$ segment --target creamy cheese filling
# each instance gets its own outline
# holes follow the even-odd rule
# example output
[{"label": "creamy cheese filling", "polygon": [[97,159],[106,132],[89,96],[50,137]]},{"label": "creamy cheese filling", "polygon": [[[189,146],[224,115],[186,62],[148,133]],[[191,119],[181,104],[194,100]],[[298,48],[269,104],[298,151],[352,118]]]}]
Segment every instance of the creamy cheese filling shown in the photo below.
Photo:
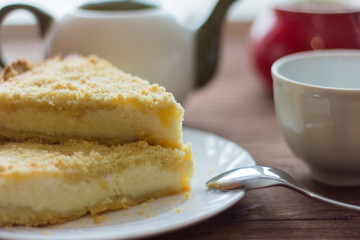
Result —
[{"label": "creamy cheese filling", "polygon": [[114,173],[101,178],[87,178],[80,182],[74,183],[69,182],[62,176],[47,176],[41,175],[32,177],[22,181],[12,179],[0,178],[0,207],[9,208],[24,208],[39,212],[48,210],[56,212],[70,212],[101,204],[108,204],[116,198],[126,197],[132,199],[137,199],[152,193],[166,189],[174,189],[174,191],[182,191],[181,180],[179,174],[173,171],[165,169],[160,169],[154,166],[144,165],[133,169],[130,171],[124,171],[120,173]]},{"label": "creamy cheese filling", "polygon": [[81,115],[74,115],[70,112],[66,111],[40,111],[34,108],[18,109],[11,111],[0,111],[0,128],[10,131],[34,134],[44,134],[50,136],[69,136],[73,137],[108,138],[116,138],[123,142],[127,142],[142,139],[148,140],[154,144],[159,144],[164,146],[175,147],[181,146],[182,140],[182,134],[179,122],[183,119],[170,119],[170,124],[164,128],[161,117],[154,114],[149,114],[134,110],[132,107],[120,106],[114,109],[109,109],[87,110]]}]

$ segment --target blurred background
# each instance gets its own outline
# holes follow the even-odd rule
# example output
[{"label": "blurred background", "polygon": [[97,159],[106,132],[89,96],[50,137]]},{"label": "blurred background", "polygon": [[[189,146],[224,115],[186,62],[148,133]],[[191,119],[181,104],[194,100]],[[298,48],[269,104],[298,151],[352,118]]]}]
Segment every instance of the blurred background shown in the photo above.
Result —
[{"label": "blurred background", "polygon": [[[0,40],[2,52],[2,56],[7,63],[20,58],[25,58],[35,63],[42,60],[45,54],[44,41],[40,36],[38,27],[34,15],[25,10],[16,10],[6,15],[5,20],[3,21],[0,33]],[[295,0],[241,0],[233,3],[227,13],[225,21],[236,26],[237,31],[241,31],[241,36],[246,37],[252,23],[261,12],[273,5],[282,2],[292,2]],[[148,2],[154,2],[170,9],[173,14],[180,14],[185,8],[187,12],[185,21],[193,22],[204,21],[212,10],[217,0],[153,0]],[[71,11],[86,2],[90,2],[87,0],[29,0],[21,2],[35,6],[43,10],[53,16],[56,20],[60,20],[66,13]],[[22,3],[16,0],[2,0],[0,3],[0,8],[9,4]],[[32,46],[30,49],[28,46]]]},{"label": "blurred background", "polygon": [[[320,0],[239,0],[232,3],[225,17],[228,27],[232,27],[238,38],[244,53],[238,58],[243,58],[251,62],[264,84],[271,92],[272,84],[270,73],[271,64],[280,57],[294,52],[308,50],[317,50],[327,48],[360,48],[360,36],[358,16],[360,9],[360,0],[350,0],[332,1],[343,4],[351,2],[352,6],[347,9],[347,5],[340,6],[336,5],[329,7],[330,1]],[[0,40],[3,56],[6,62],[21,58],[26,58],[33,62],[38,62],[44,58],[44,41],[40,38],[34,15],[24,10],[16,10],[7,15],[2,25],[0,33]],[[213,9],[218,0],[148,0],[167,8],[174,15],[185,16],[182,20],[186,22],[195,23],[204,22]],[[58,21],[66,14],[89,0],[29,0],[24,2],[44,10]],[[283,10],[281,6],[285,6],[295,3],[312,3],[323,3],[317,6],[304,5],[305,7]],[[16,0],[1,0],[0,8],[8,4],[20,2]],[[342,17],[335,16],[337,12],[344,13]],[[290,11],[292,19],[287,19]],[[327,13],[334,15],[329,17]],[[358,6],[354,8],[354,4]],[[314,14],[306,14],[310,12]]]},{"label": "blurred background", "polygon": [[[235,2],[229,11],[228,16],[228,21],[234,21],[247,22],[252,21],[259,12],[264,9],[276,3],[283,2],[294,2],[294,0],[243,0]],[[44,0],[27,0],[26,3],[35,5],[40,7],[44,9],[53,14],[54,17],[60,18],[63,14],[86,1],[87,0],[50,0],[52,1]],[[32,15],[24,11],[19,10],[7,18],[5,25],[21,25],[25,24],[29,25],[34,24],[35,20]],[[193,9],[198,12],[204,10],[210,5],[216,1],[214,0],[181,0],[182,4],[195,5],[200,7],[194,7]],[[17,3],[20,1],[12,0],[2,0],[0,3],[0,7],[1,7],[10,3]],[[154,0],[151,2],[157,2],[169,4],[180,1],[174,0]]]}]

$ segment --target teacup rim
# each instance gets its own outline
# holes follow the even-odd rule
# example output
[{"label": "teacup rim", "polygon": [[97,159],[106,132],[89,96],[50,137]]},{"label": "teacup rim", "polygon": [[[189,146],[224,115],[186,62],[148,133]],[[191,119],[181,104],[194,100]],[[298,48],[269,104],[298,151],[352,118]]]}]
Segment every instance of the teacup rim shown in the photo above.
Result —
[{"label": "teacup rim", "polygon": [[320,50],[310,50],[293,53],[282,57],[278,59],[272,64],[271,69],[271,73],[273,77],[274,83],[278,79],[300,86],[321,90],[334,91],[358,92],[359,92],[360,88],[350,88],[334,87],[324,86],[306,83],[300,82],[292,79],[285,76],[279,72],[279,67],[284,63],[298,59],[309,58],[313,58],[327,56],[338,56],[347,55],[356,56],[360,57],[360,49],[324,49]]},{"label": "teacup rim", "polygon": [[340,0],[330,0],[327,2],[334,4],[339,4],[347,7],[349,8],[343,9],[322,10],[316,9],[295,9],[292,7],[302,6],[300,5],[307,4],[312,4],[317,5],[325,3],[320,1],[296,2],[298,1],[287,3],[281,3],[275,4],[271,7],[276,11],[289,13],[296,14],[317,15],[339,15],[358,14],[360,11],[360,3],[355,1],[352,1],[344,2]]}]

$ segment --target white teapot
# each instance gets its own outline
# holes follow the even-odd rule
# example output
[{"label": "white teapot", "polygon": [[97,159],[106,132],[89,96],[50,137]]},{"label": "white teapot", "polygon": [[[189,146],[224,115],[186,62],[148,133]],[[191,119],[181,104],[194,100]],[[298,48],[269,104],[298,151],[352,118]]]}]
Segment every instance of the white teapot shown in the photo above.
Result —
[{"label": "white teapot", "polygon": [[[42,10],[33,6],[24,4],[13,4],[3,7],[0,11],[0,23],[9,11],[19,9],[26,9],[33,13],[36,17],[40,26],[40,34],[46,37],[46,58],[59,53],[64,54],[76,52],[85,55],[95,54],[108,60],[121,69],[132,74],[146,79],[153,83],[158,83],[173,93],[178,101],[183,101],[186,95],[193,88],[202,86],[210,80],[216,68],[218,56],[221,24],[229,6],[235,1],[233,0],[218,0],[210,15],[206,16],[205,20],[198,24],[190,21],[184,21],[185,10],[180,14],[175,14],[162,5],[140,1],[126,1],[110,1],[88,2],[68,13],[60,21],[54,21],[54,18]],[[0,58],[0,63],[4,67],[4,62]]]}]

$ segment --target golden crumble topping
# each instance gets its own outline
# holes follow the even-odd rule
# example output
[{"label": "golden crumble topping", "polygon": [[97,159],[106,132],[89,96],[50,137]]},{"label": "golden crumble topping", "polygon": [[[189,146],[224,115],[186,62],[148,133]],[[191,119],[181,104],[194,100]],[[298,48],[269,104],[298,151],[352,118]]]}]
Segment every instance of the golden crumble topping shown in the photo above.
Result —
[{"label": "golden crumble topping", "polygon": [[50,59],[33,67],[25,61],[21,60],[5,68],[2,74],[0,84],[0,96],[1,108],[11,108],[15,106],[36,106],[44,108],[62,108],[73,109],[106,107],[113,108],[117,103],[130,102],[135,103],[138,101],[161,104],[175,101],[173,95],[167,92],[156,84],[151,84],[147,81],[123,72],[107,61],[96,56],[83,57],[76,55],[70,55],[64,58],[58,56]]},{"label": "golden crumble topping", "polygon": [[[164,168],[171,168],[176,161],[184,161],[184,157],[190,164],[193,159],[186,159],[186,155],[192,156],[190,146],[186,145],[182,150],[176,149],[164,148],[158,145],[154,146],[149,145],[146,141],[142,141],[121,145],[116,145],[108,146],[94,142],[70,139],[60,144],[43,144],[35,142],[25,142],[21,143],[13,142],[4,142],[0,143],[0,177],[8,177],[20,180],[26,179],[34,174],[48,175],[65,175],[69,181],[77,179],[85,174],[90,177],[100,177],[112,172],[130,168],[136,168],[137,164],[144,164],[143,158],[148,160],[145,164],[154,165],[160,164]],[[168,162],[164,161],[159,161],[159,159],[168,159]],[[176,152],[181,154],[174,154]]]},{"label": "golden crumble topping", "polygon": [[31,63],[30,64],[27,60],[21,59],[17,61],[12,63],[4,68],[3,70],[0,78],[2,82],[7,80],[12,77],[14,77],[23,73],[29,70],[33,67]]}]

